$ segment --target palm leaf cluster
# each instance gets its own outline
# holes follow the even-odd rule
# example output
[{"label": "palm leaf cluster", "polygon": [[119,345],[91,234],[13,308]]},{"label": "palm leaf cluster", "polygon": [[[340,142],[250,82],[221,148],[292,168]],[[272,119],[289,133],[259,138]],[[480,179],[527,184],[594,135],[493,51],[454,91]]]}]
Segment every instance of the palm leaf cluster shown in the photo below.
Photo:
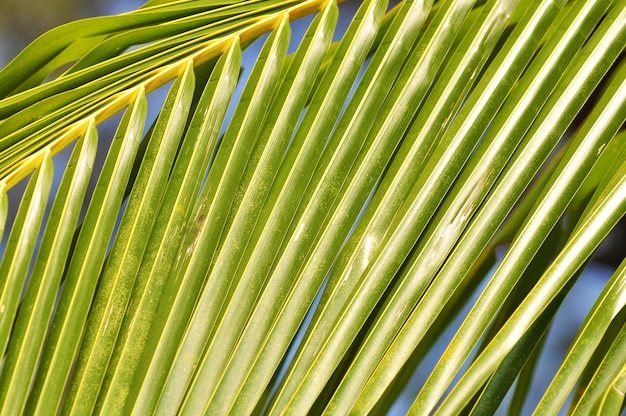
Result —
[{"label": "palm leaf cluster", "polygon": [[[470,308],[412,403],[410,414],[494,413],[510,389],[509,413],[521,412],[553,315],[592,255],[626,211],[626,133],[620,131],[626,117],[626,1],[406,0],[389,10],[385,0],[363,0],[346,32],[333,38],[339,9],[333,0],[151,0],[135,12],[74,22],[45,33],[0,72],[0,224],[7,223],[8,204],[20,206],[9,230],[0,267],[0,346],[4,358],[0,375],[1,414],[174,414],[385,413],[425,356],[467,303]],[[619,414],[626,382],[626,263],[621,264],[595,301],[535,412],[554,415],[567,402],[572,414]],[[254,65],[241,76],[242,49],[268,31]],[[170,89],[153,122],[148,115],[148,94],[165,84]],[[290,21],[315,14],[302,40],[290,40]],[[112,116],[118,127],[112,140],[103,139],[99,124]],[[6,191],[28,176],[21,202],[7,197]],[[53,155],[68,145],[74,149],[65,167]],[[97,149],[106,157],[100,169],[96,160]],[[238,84],[242,95],[232,98]]]}]

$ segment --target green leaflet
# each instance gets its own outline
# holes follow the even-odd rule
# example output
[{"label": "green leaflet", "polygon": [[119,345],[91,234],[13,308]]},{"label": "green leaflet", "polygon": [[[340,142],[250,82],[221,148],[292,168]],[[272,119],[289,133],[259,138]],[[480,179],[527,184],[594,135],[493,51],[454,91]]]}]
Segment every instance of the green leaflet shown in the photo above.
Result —
[{"label": "green leaflet", "polygon": [[4,354],[10,339],[13,322],[17,309],[22,289],[25,283],[30,262],[46,207],[52,182],[53,166],[51,157],[47,153],[41,166],[32,177],[26,190],[9,237],[0,268],[0,275],[2,279],[0,283],[0,351]]}]

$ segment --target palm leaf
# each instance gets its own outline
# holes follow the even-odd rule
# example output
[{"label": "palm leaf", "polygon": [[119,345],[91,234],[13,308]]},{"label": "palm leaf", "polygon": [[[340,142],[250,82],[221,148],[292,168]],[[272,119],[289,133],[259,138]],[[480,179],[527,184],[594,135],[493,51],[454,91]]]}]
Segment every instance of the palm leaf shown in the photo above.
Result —
[{"label": "palm leaf", "polygon": [[[533,1],[503,0],[405,0],[389,10],[385,0],[363,0],[344,33],[334,33],[339,9],[333,0],[150,1],[134,12],[68,23],[39,37],[0,72],[0,224],[7,222],[7,205],[20,205],[15,218],[10,218],[0,266],[0,347],[5,358],[0,373],[0,400],[3,414],[173,414],[386,413],[431,349],[440,359],[410,401],[412,414],[494,413],[504,405],[512,415],[531,405],[537,414],[554,414],[567,406],[576,414],[617,414],[623,406],[624,364],[624,263],[605,284],[540,401],[528,395],[552,319],[593,255],[626,212],[626,82],[626,1],[618,0]],[[315,16],[290,55],[291,22],[311,13]],[[123,112],[112,140],[99,124]],[[242,58],[242,48],[263,43],[252,64]],[[5,192],[25,180],[29,183],[21,198]],[[54,155],[67,146],[74,148],[66,166]],[[456,333],[441,352],[437,339],[448,330]],[[153,91],[166,86],[170,92],[161,104]],[[107,157],[99,168],[95,148]]]}]

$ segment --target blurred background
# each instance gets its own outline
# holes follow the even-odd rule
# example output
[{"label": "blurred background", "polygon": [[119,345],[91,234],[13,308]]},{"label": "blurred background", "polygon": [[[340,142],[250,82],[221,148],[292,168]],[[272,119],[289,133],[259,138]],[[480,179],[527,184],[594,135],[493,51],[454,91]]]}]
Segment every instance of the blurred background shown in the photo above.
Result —
[{"label": "blurred background", "polygon": [[30,42],[49,29],[64,23],[81,18],[106,14],[115,14],[135,9],[145,2],[138,0],[8,0],[1,0],[0,5],[0,67],[2,67]]}]

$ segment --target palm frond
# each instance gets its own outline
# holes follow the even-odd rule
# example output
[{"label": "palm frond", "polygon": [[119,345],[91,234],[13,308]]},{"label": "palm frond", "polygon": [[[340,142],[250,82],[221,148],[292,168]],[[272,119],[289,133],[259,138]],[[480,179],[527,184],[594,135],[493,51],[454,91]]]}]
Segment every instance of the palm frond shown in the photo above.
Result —
[{"label": "palm frond", "polygon": [[[512,415],[531,405],[537,414],[555,414],[567,405],[574,414],[618,413],[623,406],[625,298],[624,261],[604,286],[541,399],[533,402],[527,395],[554,316],[597,249],[626,213],[626,62],[626,0],[533,1],[505,0],[405,0],[389,10],[386,0],[364,0],[344,33],[334,34],[340,10],[334,0],[152,1],[131,13],[72,22],[42,35],[0,72],[0,224],[7,222],[8,188],[29,179],[4,247],[0,267],[0,403],[5,414],[283,414],[386,413],[444,331],[455,332],[406,410],[411,414],[492,414],[505,403]],[[304,36],[293,46],[290,21],[315,13]],[[100,123],[123,111],[114,137],[107,141]],[[263,41],[253,65],[242,59],[242,49]],[[74,146],[67,166],[59,166],[55,154],[67,146]],[[170,91],[161,105],[151,93],[166,84]],[[97,149],[107,157],[98,168]]]}]

